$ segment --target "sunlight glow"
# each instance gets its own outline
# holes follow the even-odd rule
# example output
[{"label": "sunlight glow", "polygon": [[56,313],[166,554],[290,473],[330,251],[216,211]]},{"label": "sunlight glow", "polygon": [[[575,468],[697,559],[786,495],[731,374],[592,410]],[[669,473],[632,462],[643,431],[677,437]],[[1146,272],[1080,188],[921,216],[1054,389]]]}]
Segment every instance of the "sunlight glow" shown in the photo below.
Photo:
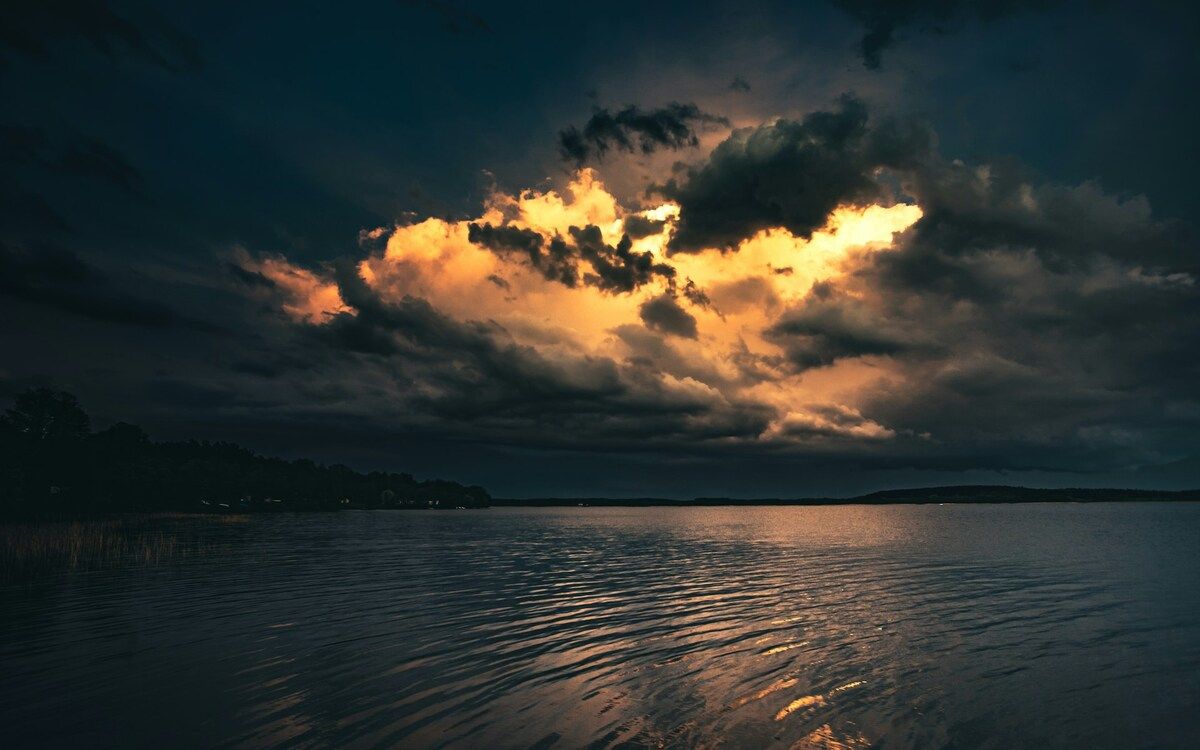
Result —
[{"label": "sunlight glow", "polygon": [[[785,442],[797,435],[836,435],[869,440],[888,439],[895,434],[887,427],[862,418],[852,402],[856,384],[872,383],[885,375],[877,361],[853,360],[797,374],[772,362],[785,353],[763,333],[781,312],[806,299],[815,284],[842,279],[870,254],[888,251],[894,236],[921,218],[920,208],[908,204],[839,207],[825,226],[806,241],[781,228],[762,230],[733,249],[670,254],[666,248],[679,215],[678,205],[665,203],[630,212],[623,210],[594,171],[583,168],[561,194],[554,191],[491,195],[478,222],[535,230],[545,238],[569,237],[571,227],[598,225],[606,243],[614,245],[622,239],[626,218],[636,216],[663,224],[659,232],[633,241],[632,252],[647,252],[676,270],[673,280],[658,275],[629,293],[613,293],[582,282],[572,287],[546,277],[521,253],[494,252],[468,241],[470,222],[436,219],[365,233],[369,237],[387,236],[385,249],[359,262],[359,275],[383,300],[422,299],[458,321],[493,321],[513,343],[529,347],[563,366],[581,357],[607,357],[619,361],[655,361],[661,388],[682,398],[731,402],[747,399],[767,405],[779,415],[760,439]],[[274,257],[245,262],[286,292],[282,310],[299,321],[317,324],[347,309],[332,278]],[[695,321],[696,337],[662,335],[643,324],[641,306],[665,293]],[[758,362],[752,382],[746,381],[746,359]],[[577,259],[582,273],[591,270],[588,260]],[[682,294],[689,284],[701,295]],[[811,404],[826,404],[814,412]]]}]

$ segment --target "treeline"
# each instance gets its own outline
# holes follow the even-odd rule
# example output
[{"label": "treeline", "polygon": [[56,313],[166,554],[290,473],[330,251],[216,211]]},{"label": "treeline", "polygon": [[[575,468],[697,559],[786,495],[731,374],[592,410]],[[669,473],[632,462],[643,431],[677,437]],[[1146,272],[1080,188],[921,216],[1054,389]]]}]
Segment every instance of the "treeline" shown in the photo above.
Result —
[{"label": "treeline", "polygon": [[324,466],[309,460],[289,461],[261,456],[236,445],[222,442],[153,442],[142,428],[123,422],[93,433],[90,419],[73,395],[42,388],[23,392],[0,418],[0,514],[13,515],[78,512],[155,511],[263,512],[352,508],[430,508],[487,507],[491,498],[483,488],[443,480],[417,481],[408,473],[361,473],[341,465]]}]

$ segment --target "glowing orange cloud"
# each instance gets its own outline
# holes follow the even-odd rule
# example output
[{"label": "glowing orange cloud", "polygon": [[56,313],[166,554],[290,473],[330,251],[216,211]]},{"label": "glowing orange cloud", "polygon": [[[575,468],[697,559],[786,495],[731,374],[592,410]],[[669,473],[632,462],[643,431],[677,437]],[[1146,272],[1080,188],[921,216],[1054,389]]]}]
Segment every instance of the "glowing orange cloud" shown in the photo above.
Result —
[{"label": "glowing orange cloud", "polygon": [[[768,408],[776,417],[758,439],[775,442],[810,442],[837,438],[887,440],[894,432],[861,416],[854,403],[857,392],[888,374],[881,358],[852,359],[800,373],[779,364],[783,351],[763,334],[781,311],[804,300],[816,283],[841,280],[866,256],[890,248],[894,234],[912,225],[922,214],[917,206],[903,205],[838,208],[824,228],[805,241],[780,228],[764,231],[742,242],[734,251],[713,250],[668,256],[666,250],[679,209],[670,203],[632,211],[622,208],[591,169],[582,169],[561,193],[554,191],[491,195],[476,222],[534,230],[546,238],[569,236],[570,227],[597,226],[606,243],[617,244],[625,233],[625,221],[634,215],[662,226],[658,232],[633,240],[632,251],[647,252],[675,269],[675,279],[656,278],[628,293],[611,293],[586,284],[571,287],[549,279],[518,254],[499,254],[469,241],[469,221],[424,220],[418,223],[369,233],[374,239],[387,235],[386,246],[358,264],[359,276],[384,300],[423,298],[442,313],[460,321],[492,321],[515,343],[535,350],[549,361],[577,367],[584,358],[604,357],[617,362],[653,362],[661,391],[733,408],[746,402]],[[293,265],[281,258],[242,259],[243,264],[272,280],[282,292],[282,310],[298,322],[319,325],[336,313],[353,312],[345,305],[332,278]],[[664,295],[673,296],[678,307],[695,320],[695,337],[665,335],[643,324],[642,305]]]},{"label": "glowing orange cloud", "polygon": [[275,256],[265,256],[255,259],[250,258],[245,252],[239,251],[236,255],[237,262],[244,267],[257,272],[271,281],[278,291],[282,310],[297,321],[313,324],[323,323],[333,314],[352,311],[343,302],[336,284],[305,268],[291,264],[286,258]]}]

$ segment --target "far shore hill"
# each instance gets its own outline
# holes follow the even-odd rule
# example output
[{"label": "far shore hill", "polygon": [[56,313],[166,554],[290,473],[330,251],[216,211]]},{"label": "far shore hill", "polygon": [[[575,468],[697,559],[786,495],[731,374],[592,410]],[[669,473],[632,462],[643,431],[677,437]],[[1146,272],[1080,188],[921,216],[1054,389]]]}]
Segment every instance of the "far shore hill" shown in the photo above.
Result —
[{"label": "far shore hill", "polygon": [[698,497],[691,500],[647,497],[639,498],[605,498],[597,497],[563,498],[553,497],[531,498],[492,498],[492,507],[614,506],[619,507],[680,506],[797,506],[919,504],[950,503],[1034,503],[1165,502],[1200,501],[1200,489],[1173,491],[1111,488],[1064,488],[1046,489],[997,485],[964,485],[886,490],[851,497],[793,498],[756,498]]}]

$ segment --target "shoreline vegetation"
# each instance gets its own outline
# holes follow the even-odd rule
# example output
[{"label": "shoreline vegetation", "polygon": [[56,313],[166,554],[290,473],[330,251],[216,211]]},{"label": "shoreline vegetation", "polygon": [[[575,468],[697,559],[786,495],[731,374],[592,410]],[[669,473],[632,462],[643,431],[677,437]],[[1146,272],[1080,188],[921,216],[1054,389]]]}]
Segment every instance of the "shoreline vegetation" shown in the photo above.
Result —
[{"label": "shoreline vegetation", "polygon": [[8,519],[39,518],[134,512],[240,514],[274,512],[334,511],[348,508],[443,509],[487,507],[491,498],[485,489],[440,479],[420,481],[408,473],[378,472],[362,473],[341,465],[323,465],[304,459],[289,461],[260,455],[232,443],[199,441],[153,442],[141,427],[123,422],[93,433],[90,418],[72,394],[40,388],[23,392],[0,418],[0,517]]},{"label": "shoreline vegetation", "polygon": [[59,518],[45,517],[34,520],[8,521],[0,523],[0,584],[24,583],[66,572],[92,572],[115,568],[149,567],[185,559],[211,556],[222,548],[220,528],[247,522],[249,515],[208,515],[163,512],[159,513],[133,513]]}]

